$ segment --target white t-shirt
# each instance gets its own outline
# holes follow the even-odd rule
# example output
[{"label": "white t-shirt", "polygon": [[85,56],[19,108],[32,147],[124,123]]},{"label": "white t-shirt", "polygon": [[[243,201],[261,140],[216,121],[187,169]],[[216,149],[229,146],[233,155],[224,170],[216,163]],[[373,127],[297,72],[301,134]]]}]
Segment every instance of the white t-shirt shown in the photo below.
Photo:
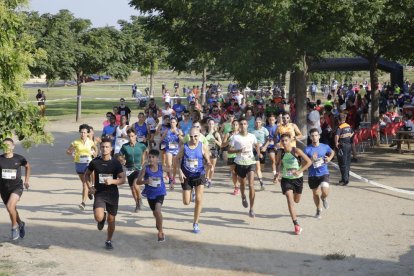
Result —
[{"label": "white t-shirt", "polygon": [[126,138],[121,138],[121,136],[123,133],[126,137],[127,135],[128,126],[125,126],[122,130],[119,126],[117,127],[116,128],[116,136],[115,145],[114,154],[119,153],[120,150],[123,144],[128,143],[129,140]]},{"label": "white t-shirt", "polygon": [[321,129],[320,120],[320,115],[318,111],[316,110],[312,110],[308,115],[308,120],[312,122],[307,122],[308,133],[312,128],[317,128],[320,135],[322,131]]},{"label": "white t-shirt", "polygon": [[240,105],[244,96],[242,94],[238,94],[237,96],[237,93],[234,97],[238,103]]},{"label": "white t-shirt", "polygon": [[152,117],[148,117],[145,122],[146,122],[146,123],[150,128],[150,130],[156,130],[157,125],[155,119]]},{"label": "white t-shirt", "polygon": [[249,133],[245,136],[243,136],[240,134],[235,135],[232,140],[230,144],[230,146],[237,150],[243,149],[242,153],[237,153],[236,157],[234,161],[236,164],[241,165],[251,165],[256,163],[253,151],[254,146],[257,144],[257,140],[255,136],[253,134]]},{"label": "white t-shirt", "polygon": [[162,115],[163,117],[167,115],[171,117],[171,116],[174,112],[175,111],[171,108],[167,109],[169,110],[163,109],[162,110]]}]

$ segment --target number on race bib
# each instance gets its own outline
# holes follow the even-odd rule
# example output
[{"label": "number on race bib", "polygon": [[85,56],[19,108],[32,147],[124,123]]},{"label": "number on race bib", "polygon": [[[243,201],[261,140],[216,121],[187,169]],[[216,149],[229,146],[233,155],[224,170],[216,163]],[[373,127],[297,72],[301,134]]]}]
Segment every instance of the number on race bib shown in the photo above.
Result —
[{"label": "number on race bib", "polygon": [[87,155],[81,155],[79,158],[79,163],[89,163],[91,161],[91,157]]},{"label": "number on race bib", "polygon": [[169,144],[169,148],[172,149],[177,149],[178,147],[178,143],[174,142],[170,142]]},{"label": "number on race bib", "polygon": [[111,174],[99,174],[99,183],[101,184],[105,184],[105,179],[113,179],[113,175]]},{"label": "number on race bib", "polygon": [[17,171],[16,169],[2,169],[2,179],[7,179],[12,180],[16,179]]},{"label": "number on race bib", "polygon": [[318,168],[322,166],[324,164],[324,160],[321,156],[320,158],[318,158],[315,160],[313,160],[313,166],[314,168]]},{"label": "number on race bib", "polygon": [[138,142],[144,142],[145,136],[138,136],[137,139]]},{"label": "number on race bib", "polygon": [[190,168],[198,168],[198,159],[186,159],[186,166]]},{"label": "number on race bib", "polygon": [[161,178],[154,177],[150,177],[149,180],[149,186],[156,188],[161,186]]},{"label": "number on race bib", "polygon": [[131,170],[127,169],[126,171],[126,175],[127,177],[131,175],[135,170]]}]

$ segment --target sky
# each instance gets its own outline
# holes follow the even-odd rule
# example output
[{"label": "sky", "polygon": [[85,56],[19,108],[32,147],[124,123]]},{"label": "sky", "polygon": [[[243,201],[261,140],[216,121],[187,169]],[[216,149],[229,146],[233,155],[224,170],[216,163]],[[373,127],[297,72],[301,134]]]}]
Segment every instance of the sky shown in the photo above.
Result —
[{"label": "sky", "polygon": [[129,20],[131,15],[139,15],[138,11],[129,6],[129,0],[30,0],[29,5],[29,10],[37,11],[41,14],[48,13],[55,14],[62,9],[66,9],[72,12],[76,18],[90,19],[94,27],[114,26],[118,27],[117,21],[120,19]]}]

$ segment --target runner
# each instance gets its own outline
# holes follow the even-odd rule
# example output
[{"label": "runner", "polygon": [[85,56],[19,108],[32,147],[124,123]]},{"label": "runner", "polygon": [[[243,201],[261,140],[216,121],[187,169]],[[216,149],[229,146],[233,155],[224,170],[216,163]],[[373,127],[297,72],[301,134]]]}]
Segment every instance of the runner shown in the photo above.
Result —
[{"label": "runner", "polygon": [[169,178],[169,183],[171,191],[174,189],[175,181],[175,176],[177,172],[177,167],[176,156],[179,150],[179,146],[183,138],[183,134],[181,130],[176,127],[178,122],[176,117],[170,117],[170,129],[166,130],[161,137],[161,141],[166,141],[166,149],[165,147],[166,155],[165,153],[166,159],[166,170],[168,174]]},{"label": "runner", "polygon": [[127,143],[128,141],[127,132],[128,128],[127,121],[127,117],[126,115],[122,115],[121,118],[121,123],[120,125],[116,127],[115,134],[115,145],[114,154],[118,154],[123,144]]},{"label": "runner", "polygon": [[[90,162],[85,173],[86,184],[88,189],[95,197],[93,209],[94,209],[94,215],[97,225],[98,230],[102,230],[104,227],[106,219],[108,223],[107,238],[105,243],[105,247],[108,251],[113,249],[112,241],[112,237],[115,230],[115,219],[118,209],[119,196],[118,185],[125,183],[125,174],[123,171],[121,163],[116,158],[111,158],[112,146],[110,139],[106,138],[103,138],[101,144],[101,156],[94,159]],[[91,181],[91,175],[94,173],[95,181],[92,185]]]},{"label": "runner", "polygon": [[[98,152],[97,148],[92,140],[88,138],[89,126],[85,124],[79,126],[80,139],[73,141],[69,147],[66,152],[69,155],[74,155],[75,169],[77,173],[82,184],[82,201],[79,205],[80,210],[84,210],[86,206],[85,202],[88,197],[88,189],[84,174],[91,159],[91,151]],[[93,198],[90,195],[89,197],[92,201]]]},{"label": "runner", "polygon": [[[282,193],[286,196],[289,212],[294,225],[294,232],[298,235],[301,233],[302,229],[298,223],[294,203],[299,203],[303,188],[303,171],[307,169],[312,163],[310,159],[298,148],[292,146],[292,140],[289,133],[285,133],[280,136],[281,148],[277,153],[276,159],[277,167],[277,176],[281,175],[281,183]],[[300,159],[302,159],[307,163],[302,166],[300,160]]]},{"label": "runner", "polygon": [[258,143],[259,144],[260,152],[256,152],[256,150],[253,151],[255,156],[256,162],[256,173],[258,177],[261,188],[261,191],[265,189],[262,177],[262,167],[261,169],[262,164],[265,164],[265,156],[267,148],[269,144],[269,134],[268,130],[264,127],[262,126],[263,122],[261,117],[257,117],[255,120],[255,124],[254,129],[251,133],[255,136]]},{"label": "runner", "polygon": [[144,145],[148,146],[149,135],[150,131],[149,126],[147,125],[145,116],[143,112],[140,112],[138,115],[138,121],[133,124],[133,127],[135,131],[135,133],[137,137],[137,141],[144,144]]},{"label": "runner", "polygon": [[130,108],[126,105],[125,100],[126,99],[122,98],[120,100],[120,106],[118,108],[118,114],[122,116],[126,116],[127,121],[126,122],[127,126],[128,125],[131,117],[131,112]]},{"label": "runner", "polygon": [[150,149],[151,149],[156,146],[155,137],[156,132],[159,121],[156,115],[158,113],[154,113],[152,109],[149,109],[148,112],[147,118],[146,118],[145,122],[149,129],[148,140],[149,138],[149,145]]},{"label": "runner", "polygon": [[207,188],[210,188],[212,185],[212,179],[214,175],[214,172],[217,161],[218,154],[218,147],[220,147],[222,142],[220,135],[217,131],[214,119],[208,119],[207,124],[207,130],[205,136],[208,142],[210,152],[210,156],[211,166],[207,167],[206,179],[207,183]]},{"label": "runner", "polygon": [[193,122],[191,118],[190,117],[190,112],[187,110],[186,109],[183,113],[183,121],[182,119],[179,123],[179,127],[182,131],[184,135],[187,135],[189,132],[192,126]]},{"label": "runner", "polygon": [[335,139],[335,144],[337,151],[338,164],[340,169],[341,175],[341,180],[339,181],[339,185],[344,186],[348,185],[349,181],[349,174],[351,159],[352,144],[352,140],[354,132],[350,125],[346,123],[347,114],[340,114],[340,121],[339,126],[336,132]]},{"label": "runner", "polygon": [[117,126],[116,122],[116,118],[115,115],[111,115],[109,119],[110,124],[104,127],[102,133],[101,137],[104,138],[108,138],[112,141],[112,145],[114,148],[115,144],[115,134]]},{"label": "runner", "polygon": [[129,143],[122,144],[120,151],[119,161],[126,166],[126,175],[131,192],[136,204],[135,208],[135,212],[139,212],[141,210],[142,204],[140,189],[134,185],[133,186],[134,181],[138,176],[143,164],[146,157],[146,148],[145,144],[137,142],[137,136],[134,129],[132,128],[127,130],[127,135],[129,139]]},{"label": "runner", "polygon": [[158,242],[165,242],[165,235],[163,231],[163,218],[161,210],[164,200],[166,193],[166,189],[164,181],[168,177],[166,173],[163,172],[162,166],[159,162],[159,151],[154,149],[149,151],[149,157],[148,159],[149,163],[140,173],[138,178],[137,185],[145,184],[145,188],[144,190],[147,196],[148,203],[151,209],[156,220],[156,227],[158,231]]},{"label": "runner", "polygon": [[[235,165],[234,160],[237,155],[236,153],[228,153],[227,156],[227,165],[229,166],[233,183],[234,187],[233,195],[238,195],[239,193],[239,189],[237,175],[235,171],[236,163]],[[223,146],[228,149],[229,145],[231,144],[233,140],[235,135],[239,134],[239,123],[237,120],[233,120],[232,124],[232,128],[231,132],[225,134],[223,140],[222,146]]]},{"label": "runner", "polygon": [[274,179],[273,180],[274,184],[275,183],[277,182],[276,171],[276,151],[275,151],[279,146],[279,137],[277,133],[277,130],[278,126],[276,123],[276,118],[274,114],[270,114],[267,116],[267,120],[268,124],[266,125],[266,129],[267,129],[269,133],[267,149],[267,153],[271,162],[272,170]]},{"label": "runner", "polygon": [[236,153],[237,155],[234,161],[236,165],[235,170],[239,180],[243,207],[248,208],[249,205],[246,198],[245,191],[246,177],[249,185],[249,197],[250,205],[249,216],[253,218],[256,216],[253,209],[254,205],[255,196],[254,183],[254,174],[256,161],[254,155],[253,151],[253,147],[256,147],[256,152],[260,152],[260,148],[256,138],[253,134],[247,132],[248,124],[247,120],[244,117],[239,120],[240,127],[239,134],[235,135],[230,144],[229,154]]},{"label": "runner", "polygon": [[311,145],[307,146],[305,150],[305,154],[312,160],[313,166],[309,166],[309,175],[308,182],[309,186],[312,190],[313,194],[313,199],[317,209],[315,217],[319,219],[321,218],[321,211],[322,211],[320,202],[322,199],[323,207],[327,210],[329,207],[327,199],[329,191],[329,172],[327,164],[331,161],[334,156],[334,151],[327,145],[319,142],[320,138],[319,130],[316,128],[312,128],[309,132],[310,137],[311,141]]},{"label": "runner", "polygon": [[210,166],[210,154],[207,145],[202,144],[199,140],[200,136],[199,128],[193,127],[190,131],[189,135],[190,139],[189,143],[184,143],[177,155],[177,163],[181,164],[181,169],[184,175],[184,183],[182,183],[183,195],[183,201],[184,205],[189,205],[191,198],[190,198],[192,189],[195,188],[195,202],[193,226],[193,232],[197,234],[200,232],[199,225],[199,219],[202,208],[202,199],[205,183],[206,185],[205,168],[203,162],[203,156],[206,161],[206,166]]},{"label": "runner", "polygon": [[44,91],[43,91],[40,89],[38,89],[38,93],[36,95],[36,99],[38,103],[38,105],[40,112],[40,114],[43,118],[45,115],[46,105],[45,107],[46,97]]},{"label": "runner", "polygon": [[288,113],[284,112],[282,114],[282,124],[279,125],[277,129],[277,134],[281,135],[285,133],[288,133],[291,138],[290,137],[292,147],[296,147],[296,141],[302,139],[303,137],[297,125],[293,123],[290,122],[290,117]]},{"label": "runner", "polygon": [[[17,203],[21,198],[23,191],[23,184],[27,190],[29,187],[29,180],[31,169],[29,162],[22,156],[14,153],[14,147],[15,149],[14,141],[10,138],[6,138],[3,140],[4,154],[0,156],[0,170],[1,174],[0,185],[0,194],[4,204],[6,207],[10,217],[11,223],[11,240],[16,240],[25,236],[25,224],[21,219],[17,210]],[[25,167],[25,178],[24,183],[22,180],[21,167]]]}]

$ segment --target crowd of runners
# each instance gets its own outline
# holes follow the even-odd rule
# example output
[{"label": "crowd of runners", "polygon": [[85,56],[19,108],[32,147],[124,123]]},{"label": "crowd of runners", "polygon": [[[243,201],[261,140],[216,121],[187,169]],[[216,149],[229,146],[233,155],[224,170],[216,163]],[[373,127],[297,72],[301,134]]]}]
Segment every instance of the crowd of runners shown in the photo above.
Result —
[{"label": "crowd of runners", "polygon": [[[211,85],[207,92],[205,107],[199,104],[201,96],[197,88],[183,90],[184,98],[178,94],[179,83],[174,84],[175,92],[173,98],[163,86],[163,100],[160,107],[152,97],[145,108],[134,119],[125,99],[121,98],[120,103],[107,113],[103,123],[101,136],[96,137],[92,126],[85,124],[79,126],[80,137],[68,145],[67,154],[73,157],[76,172],[82,184],[81,210],[85,210],[89,199],[93,204],[94,217],[101,231],[107,222],[107,239],[104,246],[111,250],[119,199],[118,185],[127,182],[130,186],[135,212],[140,212],[145,197],[155,217],[159,243],[165,240],[163,225],[162,207],[167,190],[175,190],[177,181],[181,184],[183,205],[189,205],[194,201],[194,217],[192,227],[194,233],[200,233],[199,223],[204,189],[214,189],[215,181],[214,173],[218,164],[228,166],[230,180],[228,184],[232,195],[240,197],[242,207],[248,209],[248,216],[255,219],[255,182],[262,191],[272,182],[280,186],[283,194],[286,198],[295,233],[299,235],[303,231],[297,219],[295,207],[300,201],[303,188],[303,174],[308,170],[308,181],[316,208],[315,217],[321,219],[322,209],[329,209],[328,199],[330,182],[328,164],[336,154],[341,176],[338,185],[348,186],[351,159],[357,161],[352,141],[354,132],[360,122],[364,121],[363,112],[356,116],[354,105],[360,98],[360,90],[349,92],[353,86],[337,94],[334,90],[326,95],[324,102],[308,100],[307,133],[302,133],[295,123],[296,113],[294,98],[285,99],[283,89],[276,87],[272,89],[242,93],[236,84],[229,84],[227,93],[223,93],[220,85]],[[13,153],[14,141],[6,138],[4,154],[0,156],[1,182],[1,196],[10,215],[12,226],[11,237],[14,241],[25,236],[25,225],[18,215],[16,205],[23,191],[23,185],[29,189],[30,165],[24,157]],[[267,182],[262,175],[263,170],[272,170],[273,179]],[[26,169],[24,182],[22,181],[21,166]],[[189,103],[184,105],[181,98]]]}]

